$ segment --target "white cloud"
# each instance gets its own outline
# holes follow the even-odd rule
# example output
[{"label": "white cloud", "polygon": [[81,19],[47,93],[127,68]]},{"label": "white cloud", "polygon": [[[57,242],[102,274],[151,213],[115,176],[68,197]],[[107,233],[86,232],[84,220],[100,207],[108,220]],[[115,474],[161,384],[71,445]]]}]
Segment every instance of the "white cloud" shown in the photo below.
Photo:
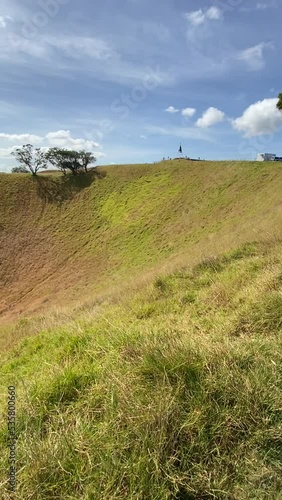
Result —
[{"label": "white cloud", "polygon": [[224,112],[223,112],[218,109],[214,107],[210,107],[205,111],[200,119],[198,119],[196,123],[197,127],[204,128],[208,128],[224,120],[225,116]]},{"label": "white cloud", "polygon": [[69,130],[61,130],[54,132],[50,132],[45,136],[50,146],[55,147],[68,148],[76,150],[84,149],[91,150],[95,148],[99,147],[99,144],[91,140],[86,140],[82,138],[73,138]]},{"label": "white cloud", "polygon": [[36,39],[25,37],[23,32],[23,36],[19,36],[15,34],[9,34],[8,39],[9,43],[4,49],[4,53],[9,53],[11,47],[15,53],[25,54],[29,56],[53,60],[53,62],[57,52],[59,52],[69,59],[86,58],[96,60],[107,60],[114,57],[118,59],[118,55],[115,50],[111,48],[107,42],[100,38],[77,36],[55,36],[46,35]]},{"label": "white cloud", "polygon": [[7,25],[7,21],[11,21],[13,19],[9,16],[0,16],[0,28],[5,28]]},{"label": "white cloud", "polygon": [[171,70],[163,71],[158,63],[150,66],[145,62],[148,58],[133,60],[131,52],[133,43],[124,45],[120,49],[118,44],[96,37],[71,36],[62,34],[55,37],[49,34],[34,37],[29,39],[11,32],[7,37],[0,39],[0,61],[5,60],[14,66],[18,65],[23,66],[27,65],[40,73],[40,76],[47,73],[48,77],[61,75],[72,80],[76,78],[80,79],[89,77],[91,74],[96,80],[127,84],[140,84],[152,88],[161,85],[170,85],[176,80],[176,76]]},{"label": "white cloud", "polygon": [[272,98],[270,99],[265,99],[249,106],[240,117],[232,121],[233,128],[244,133],[245,137],[253,137],[261,135],[274,133],[282,123],[282,113],[277,108],[277,98]]},{"label": "white cloud", "polygon": [[142,139],[146,139],[148,138],[144,135],[141,135],[140,138]]},{"label": "white cloud", "polygon": [[209,20],[217,20],[221,19],[222,15],[222,11],[217,7],[213,6],[211,7],[205,11],[202,9],[185,13],[185,17],[192,26],[198,26],[204,23]]},{"label": "white cloud", "polygon": [[190,107],[183,109],[181,112],[182,116],[186,117],[190,117],[189,118],[194,116],[196,112],[196,109],[194,108],[188,108]]},{"label": "white cloud", "polygon": [[172,114],[180,112],[179,111],[179,109],[177,109],[173,106],[169,106],[165,111]]},{"label": "white cloud", "polygon": [[101,158],[105,158],[107,155],[104,153],[100,151],[96,151],[95,150],[94,155],[97,159]]},{"label": "white cloud", "polygon": [[44,138],[43,137],[31,134],[12,134],[0,133],[0,139],[2,139],[10,141],[19,141],[23,143],[30,143],[32,144],[41,142]]},{"label": "white cloud", "polygon": [[248,12],[261,11],[265,11],[271,9],[277,8],[278,6],[276,0],[268,0],[268,2],[258,2],[255,4],[247,6],[240,7],[239,10],[241,12]]},{"label": "white cloud", "polygon": [[115,51],[103,40],[97,38],[83,37],[57,37],[51,38],[49,37],[47,41],[51,47],[53,47],[62,51],[69,57],[74,58],[84,56],[97,59],[102,60],[108,59],[116,55]]},{"label": "white cloud", "polygon": [[210,142],[214,142],[213,141],[210,135],[210,131],[197,129],[196,127],[167,127],[155,126],[151,125],[146,127],[146,130],[151,134],[156,135],[169,136],[173,136],[179,139],[180,138],[184,139],[205,140]]},{"label": "white cloud", "polygon": [[10,158],[10,156],[12,152],[16,147],[21,147],[19,146],[12,146],[14,147],[6,148],[0,148],[0,158]]},{"label": "white cloud", "polygon": [[[101,151],[95,150],[101,146],[96,142],[82,138],[73,138],[69,130],[58,130],[60,131],[50,132],[43,136],[39,136],[31,134],[14,134],[0,133],[0,141],[3,141],[3,147],[0,148],[0,158],[10,158],[11,153],[17,148],[21,148],[23,144],[30,143],[35,145],[46,151],[51,147],[57,147],[75,150],[85,150],[92,151],[97,158],[101,158],[107,156]],[[5,142],[10,142],[12,141],[17,144],[10,147],[5,147]]]},{"label": "white cloud", "polygon": [[275,0],[268,0],[268,2],[258,2],[256,5],[256,9],[259,10],[265,10],[271,8],[277,8],[277,1]]},{"label": "white cloud", "polygon": [[256,71],[261,69],[265,66],[264,51],[267,48],[273,48],[273,44],[271,43],[265,43],[263,42],[254,46],[246,49],[240,52],[238,56],[238,59],[243,61],[247,63],[247,64],[251,70]]},{"label": "white cloud", "polygon": [[206,17],[207,17],[212,20],[217,20],[221,19],[222,15],[222,11],[217,7],[213,6],[209,8],[206,13]]},{"label": "white cloud", "polygon": [[205,21],[205,15],[202,9],[199,9],[199,10],[191,12],[185,14],[185,18],[194,26],[198,26],[204,23]]}]

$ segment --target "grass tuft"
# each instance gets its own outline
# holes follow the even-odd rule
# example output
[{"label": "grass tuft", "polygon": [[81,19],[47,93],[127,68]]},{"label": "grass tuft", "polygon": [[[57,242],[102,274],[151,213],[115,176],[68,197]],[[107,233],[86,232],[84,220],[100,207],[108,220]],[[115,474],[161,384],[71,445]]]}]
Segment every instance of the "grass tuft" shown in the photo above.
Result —
[{"label": "grass tuft", "polygon": [[247,333],[251,334],[255,333],[268,335],[269,334],[273,335],[282,332],[282,296],[280,292],[268,292],[262,300],[251,305],[247,313],[243,314],[239,321],[234,333],[238,335]]}]

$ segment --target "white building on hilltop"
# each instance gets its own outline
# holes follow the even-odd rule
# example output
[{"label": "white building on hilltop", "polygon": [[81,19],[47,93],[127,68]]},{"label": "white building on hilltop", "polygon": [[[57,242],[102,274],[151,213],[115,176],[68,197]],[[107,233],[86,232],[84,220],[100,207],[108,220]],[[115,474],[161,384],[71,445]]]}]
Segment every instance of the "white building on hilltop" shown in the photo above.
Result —
[{"label": "white building on hilltop", "polygon": [[276,157],[276,154],[266,153],[260,153],[262,154],[258,154],[257,159],[257,161],[275,161]]}]

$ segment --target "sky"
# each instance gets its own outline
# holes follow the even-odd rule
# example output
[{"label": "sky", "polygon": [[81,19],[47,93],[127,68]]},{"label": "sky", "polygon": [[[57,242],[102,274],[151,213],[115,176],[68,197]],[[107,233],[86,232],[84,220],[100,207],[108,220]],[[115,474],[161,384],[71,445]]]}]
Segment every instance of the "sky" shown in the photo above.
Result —
[{"label": "sky", "polygon": [[282,90],[281,35],[282,0],[164,0],[157,2],[149,0],[0,0],[0,170],[9,172],[16,162],[10,152],[28,142],[37,147],[59,147],[92,151],[96,157],[98,165],[154,162],[169,157],[177,156],[180,142],[185,156],[209,160],[254,159],[258,153],[269,152],[282,156],[282,113],[276,109],[277,97]]}]

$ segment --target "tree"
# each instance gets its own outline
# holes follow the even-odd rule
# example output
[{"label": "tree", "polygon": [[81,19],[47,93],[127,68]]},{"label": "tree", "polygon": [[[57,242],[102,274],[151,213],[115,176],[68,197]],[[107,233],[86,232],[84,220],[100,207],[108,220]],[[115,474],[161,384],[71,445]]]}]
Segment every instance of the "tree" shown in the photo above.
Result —
[{"label": "tree", "polygon": [[88,172],[87,171],[88,166],[97,160],[91,152],[81,151],[76,151],[64,149],[56,148],[51,148],[47,154],[47,158],[52,165],[60,169],[65,175],[67,170],[71,171],[73,175],[76,175],[82,171]]},{"label": "tree", "polygon": [[29,169],[33,176],[37,175],[38,170],[47,168],[48,162],[46,155],[46,152],[39,148],[34,149],[31,144],[28,144],[21,147],[23,148],[18,148],[11,153],[16,158],[19,163],[21,167]]},{"label": "tree", "polygon": [[66,175],[67,165],[67,150],[60,149],[56,147],[52,148],[51,147],[47,153],[47,155],[48,161],[55,167],[59,169],[63,172],[64,175]]},{"label": "tree", "polygon": [[282,111],[282,93],[280,93],[278,97],[279,100],[277,104],[277,108],[281,111]]},{"label": "tree", "polygon": [[87,171],[88,166],[96,162],[96,158],[91,152],[87,152],[82,150],[82,151],[79,152],[81,164],[84,169],[86,173]]},{"label": "tree", "polygon": [[12,173],[28,173],[28,169],[26,167],[22,166],[17,166],[19,167],[15,167],[12,169]]},{"label": "tree", "polygon": [[66,171],[69,170],[71,171],[73,175],[77,175],[81,167],[78,160],[78,153],[75,151],[65,149],[55,148],[51,148],[47,154],[48,159],[51,164],[59,169],[66,175]]}]

